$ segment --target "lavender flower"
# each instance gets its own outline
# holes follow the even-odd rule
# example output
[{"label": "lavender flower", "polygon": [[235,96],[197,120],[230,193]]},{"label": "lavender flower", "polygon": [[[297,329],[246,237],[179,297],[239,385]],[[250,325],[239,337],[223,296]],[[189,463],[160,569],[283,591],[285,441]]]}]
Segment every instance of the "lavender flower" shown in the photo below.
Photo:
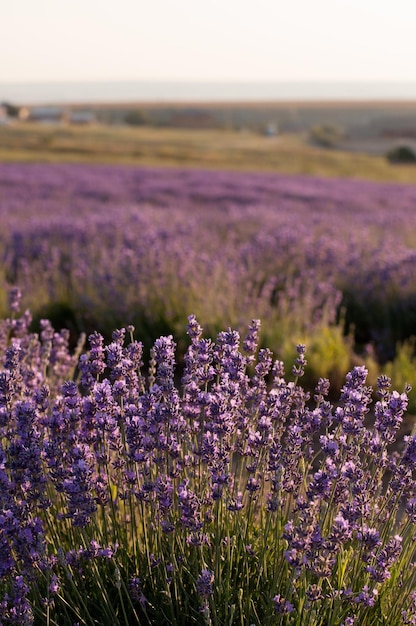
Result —
[{"label": "lavender flower", "polygon": [[197,593],[201,598],[206,599],[210,597],[213,593],[214,572],[210,570],[205,568],[201,572],[198,577],[196,584]]},{"label": "lavender flower", "polygon": [[370,591],[369,587],[367,585],[363,587],[360,593],[353,598],[353,602],[357,604],[362,604],[368,607],[373,607],[377,600],[378,594],[378,590],[374,588]]},{"label": "lavender flower", "polygon": [[10,289],[9,294],[9,308],[12,313],[16,313],[19,312],[22,297],[22,293],[18,287],[14,287]]},{"label": "lavender flower", "polygon": [[202,332],[203,329],[201,327],[197,321],[195,315],[189,315],[188,320],[187,333],[192,340],[193,343],[201,338]]},{"label": "lavender flower", "polygon": [[181,515],[181,522],[185,528],[193,530],[199,530],[203,525],[200,513],[200,503],[195,493],[189,489],[189,481],[186,480],[178,486],[178,498]]},{"label": "lavender flower", "polygon": [[254,318],[249,326],[248,332],[244,340],[242,345],[243,351],[247,354],[248,362],[251,363],[254,359],[254,355],[256,351],[258,346],[259,336],[259,332],[261,324],[260,320]]},{"label": "lavender flower", "polygon": [[103,344],[104,340],[101,334],[95,332],[89,336],[89,340],[91,348],[89,354],[81,354],[79,362],[79,368],[81,372],[81,383],[87,389],[92,386],[94,380],[104,372],[105,366],[105,356]]},{"label": "lavender flower", "polygon": [[130,594],[133,602],[139,602],[142,606],[146,606],[147,600],[143,593],[141,581],[139,577],[135,576],[130,579],[128,585]]},{"label": "lavender flower", "polygon": [[305,357],[306,350],[306,346],[302,344],[298,344],[297,349],[298,356],[295,360],[295,364],[292,369],[293,376],[300,377],[304,375],[305,367],[307,365],[307,361]]},{"label": "lavender flower", "polygon": [[377,402],[375,406],[375,413],[376,417],[375,426],[375,430],[379,435],[381,439],[387,443],[392,443],[395,439],[396,433],[403,421],[403,415],[407,408],[408,402],[408,396],[404,393],[400,394],[395,390],[391,394],[386,391],[383,394],[383,399]]},{"label": "lavender flower", "polygon": [[294,610],[294,606],[279,594],[276,594],[272,600],[274,604],[274,609],[276,613],[284,615],[292,613]]}]

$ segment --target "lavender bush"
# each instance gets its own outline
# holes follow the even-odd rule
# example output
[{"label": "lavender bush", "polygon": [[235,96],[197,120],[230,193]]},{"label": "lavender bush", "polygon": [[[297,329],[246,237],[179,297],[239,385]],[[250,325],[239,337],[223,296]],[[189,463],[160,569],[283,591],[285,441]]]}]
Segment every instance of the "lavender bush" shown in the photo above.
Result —
[{"label": "lavender bush", "polygon": [[215,341],[204,337],[195,316],[188,317],[188,344],[181,381],[175,374],[175,344],[171,335],[156,339],[144,374],[141,343],[134,338],[134,327],[116,330],[108,344],[97,331],[89,337],[89,350],[70,354],[67,332],[55,332],[48,321],[43,321],[40,336],[29,331],[30,313],[18,317],[19,291],[11,292],[12,316],[1,322],[0,419],[0,499],[1,624],[94,625],[181,624],[280,624],[324,626],[416,624],[415,570],[414,566],[416,435],[397,438],[407,405],[407,390],[392,391],[388,377],[379,377],[372,419],[368,419],[373,396],[363,366],[355,367],[347,376],[336,407],[327,400],[329,381],[320,378],[312,398],[299,383],[308,365],[305,345],[298,345],[292,373],[286,378],[282,363],[266,348],[258,350],[260,323],[254,319],[242,339],[236,330],[220,331]]}]

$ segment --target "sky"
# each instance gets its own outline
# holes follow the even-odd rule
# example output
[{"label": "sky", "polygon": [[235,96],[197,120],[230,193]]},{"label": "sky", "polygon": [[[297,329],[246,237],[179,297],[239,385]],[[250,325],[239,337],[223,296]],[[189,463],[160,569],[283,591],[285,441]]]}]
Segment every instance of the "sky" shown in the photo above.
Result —
[{"label": "sky", "polygon": [[130,80],[215,81],[373,81],[416,82],[416,52],[414,33],[416,22],[416,0],[257,0],[94,0],[4,0],[0,9],[0,82],[29,82]]}]

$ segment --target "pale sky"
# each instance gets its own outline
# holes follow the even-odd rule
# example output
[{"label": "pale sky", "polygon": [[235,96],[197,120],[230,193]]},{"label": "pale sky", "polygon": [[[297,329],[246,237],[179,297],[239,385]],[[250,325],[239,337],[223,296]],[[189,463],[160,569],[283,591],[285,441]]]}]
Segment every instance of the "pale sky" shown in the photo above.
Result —
[{"label": "pale sky", "polygon": [[416,0],[120,0],[0,0],[0,82],[122,80],[274,81],[416,81]]}]

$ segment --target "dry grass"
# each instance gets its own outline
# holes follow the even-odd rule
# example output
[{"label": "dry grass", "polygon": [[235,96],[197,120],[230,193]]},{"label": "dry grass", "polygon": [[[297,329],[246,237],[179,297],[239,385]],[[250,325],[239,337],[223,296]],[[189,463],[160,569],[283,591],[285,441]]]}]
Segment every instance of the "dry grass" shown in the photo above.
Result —
[{"label": "dry grass", "polygon": [[101,126],[84,127],[46,126],[39,124],[20,124],[15,126],[0,127],[0,162],[64,162],[119,163],[134,165],[144,165],[179,166],[252,171],[266,171],[336,177],[360,178],[383,181],[414,183],[416,179],[415,167],[409,166],[395,166],[388,163],[384,157],[315,147],[308,144],[306,138],[300,135],[283,135],[269,138],[255,133],[212,130],[197,130],[142,127],[138,128]]}]

